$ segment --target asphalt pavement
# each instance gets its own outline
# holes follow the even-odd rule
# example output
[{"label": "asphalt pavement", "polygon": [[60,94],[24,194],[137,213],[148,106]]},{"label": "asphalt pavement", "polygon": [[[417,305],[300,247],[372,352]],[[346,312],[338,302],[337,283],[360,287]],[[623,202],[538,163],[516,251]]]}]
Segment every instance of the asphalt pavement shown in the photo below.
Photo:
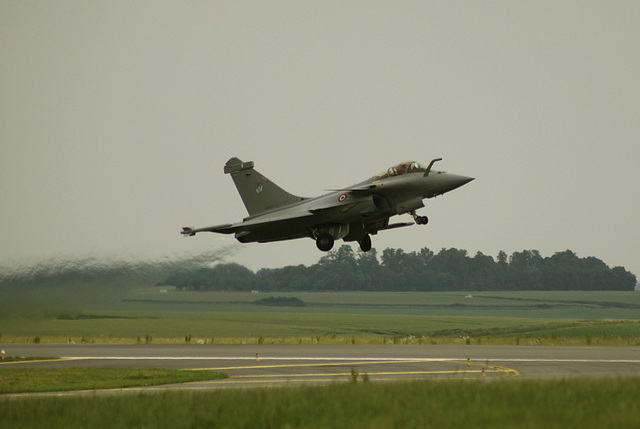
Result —
[{"label": "asphalt pavement", "polygon": [[128,391],[181,389],[198,390],[230,387],[271,386],[301,384],[319,384],[351,380],[354,375],[374,381],[409,379],[436,379],[524,378],[537,378],[587,376],[623,376],[640,375],[640,347],[518,346],[497,346],[475,345],[460,346],[438,345],[171,345],[96,345],[2,344],[0,348],[9,356],[35,357],[56,357],[61,359],[0,363],[0,370],[13,367],[38,367],[55,368],[74,367],[167,368],[187,370],[216,370],[230,375],[228,379],[203,382],[117,390]]}]

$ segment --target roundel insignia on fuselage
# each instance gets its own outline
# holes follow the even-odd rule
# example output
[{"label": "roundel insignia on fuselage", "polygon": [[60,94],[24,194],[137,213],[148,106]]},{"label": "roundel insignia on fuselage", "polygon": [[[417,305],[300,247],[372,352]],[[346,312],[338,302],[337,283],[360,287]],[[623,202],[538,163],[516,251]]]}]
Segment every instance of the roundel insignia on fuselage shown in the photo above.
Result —
[{"label": "roundel insignia on fuselage", "polygon": [[343,202],[347,199],[347,195],[348,194],[344,193],[340,195],[338,199],[339,202]]}]

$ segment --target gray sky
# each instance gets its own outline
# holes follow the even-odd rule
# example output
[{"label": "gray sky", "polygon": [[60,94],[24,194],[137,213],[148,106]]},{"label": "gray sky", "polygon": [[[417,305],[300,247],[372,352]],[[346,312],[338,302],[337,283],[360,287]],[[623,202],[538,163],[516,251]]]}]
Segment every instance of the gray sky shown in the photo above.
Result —
[{"label": "gray sky", "polygon": [[436,2],[285,1],[277,2],[232,1],[173,2],[155,0],[131,2],[3,1],[0,11],[0,267],[47,257],[97,256],[145,259],[171,257],[219,249],[230,251],[229,260],[255,268],[315,263],[321,255],[311,240],[240,245],[228,236],[202,234],[188,240],[180,237],[181,226],[203,226],[238,221],[247,214],[229,176],[223,174],[223,164],[232,156],[255,161],[256,169],[292,193],[309,196],[356,183],[400,161],[444,158],[437,168],[478,178],[463,188],[425,203],[430,226],[387,231],[373,237],[374,247],[412,250],[454,247],[490,255],[536,248],[545,256],[570,248],[581,257],[594,256],[640,275],[640,189],[637,170],[640,161],[640,3],[636,1]]}]

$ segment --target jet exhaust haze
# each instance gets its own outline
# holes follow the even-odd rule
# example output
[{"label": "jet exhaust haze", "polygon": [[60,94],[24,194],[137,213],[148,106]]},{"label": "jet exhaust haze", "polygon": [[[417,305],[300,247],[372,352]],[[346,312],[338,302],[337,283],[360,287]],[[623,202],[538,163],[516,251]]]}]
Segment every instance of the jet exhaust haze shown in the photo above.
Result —
[{"label": "jet exhaust haze", "polygon": [[239,248],[236,244],[218,249],[200,253],[195,255],[167,255],[159,259],[147,260],[125,259],[117,257],[91,256],[80,257],[66,256],[60,256],[38,261],[27,261],[10,265],[0,266],[0,284],[21,281],[28,281],[39,278],[51,277],[77,272],[94,273],[119,271],[123,274],[143,276],[151,272],[157,273],[163,271],[172,272],[191,269],[195,267],[208,266],[222,262],[228,257],[233,256]]}]

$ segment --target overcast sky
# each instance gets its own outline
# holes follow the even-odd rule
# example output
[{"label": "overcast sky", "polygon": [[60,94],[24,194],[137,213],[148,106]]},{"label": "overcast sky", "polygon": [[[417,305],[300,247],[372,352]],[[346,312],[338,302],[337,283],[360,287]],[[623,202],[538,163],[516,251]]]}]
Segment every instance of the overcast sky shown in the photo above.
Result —
[{"label": "overcast sky", "polygon": [[372,242],[379,252],[388,247],[410,250],[456,248],[496,256],[499,251],[539,250],[544,257],[570,248],[581,257],[596,256],[611,266],[623,266],[640,276],[640,1],[435,2],[287,1],[274,2],[236,1],[171,2],[155,0],[130,2],[2,1],[0,9],[0,267],[44,258],[97,256],[139,259],[170,258],[215,250],[229,253],[228,261],[256,268],[315,263],[321,255],[311,239],[269,244],[237,244],[232,237],[206,233],[185,240],[179,233],[182,226],[205,226],[239,221],[247,214],[229,176],[223,174],[224,163],[232,156],[255,161],[256,169],[291,193],[308,196],[359,182],[400,161],[445,158],[436,168],[477,178],[473,183],[425,203],[430,225],[381,232]]}]

